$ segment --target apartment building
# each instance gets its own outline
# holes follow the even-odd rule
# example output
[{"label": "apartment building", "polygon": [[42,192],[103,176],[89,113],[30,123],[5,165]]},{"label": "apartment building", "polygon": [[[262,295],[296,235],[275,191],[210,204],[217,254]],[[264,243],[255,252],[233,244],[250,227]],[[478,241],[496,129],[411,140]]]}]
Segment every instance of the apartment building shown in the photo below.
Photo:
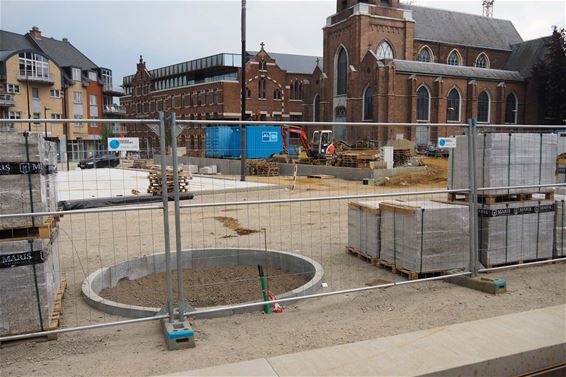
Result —
[{"label": "apartment building", "polygon": [[[0,30],[0,106],[4,119],[26,118],[81,119],[119,118],[125,115],[124,109],[115,104],[115,98],[123,94],[122,90],[112,87],[112,70],[97,65],[79,50],[66,38],[59,40],[43,36],[39,28],[34,27],[24,35]],[[60,159],[78,160],[91,155],[104,148],[100,143],[103,124],[98,122],[80,123],[53,123],[41,125],[34,123],[30,126],[24,125],[17,126],[19,131],[30,129],[33,133],[47,130],[48,137],[59,142]]]}]

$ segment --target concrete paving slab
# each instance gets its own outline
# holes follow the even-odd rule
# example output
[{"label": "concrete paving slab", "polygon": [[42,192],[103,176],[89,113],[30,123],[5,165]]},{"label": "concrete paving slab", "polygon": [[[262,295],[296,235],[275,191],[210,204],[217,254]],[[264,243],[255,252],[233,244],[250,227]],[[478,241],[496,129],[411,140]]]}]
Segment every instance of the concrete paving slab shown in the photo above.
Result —
[{"label": "concrete paving slab", "polygon": [[[148,186],[148,171],[114,168],[98,168],[82,170],[78,169],[67,171],[58,171],[57,177],[58,201],[118,197],[133,197],[132,190],[137,190],[142,195],[148,195],[146,191]],[[189,181],[189,190],[194,193],[210,193],[246,189],[268,188],[275,185],[253,182],[243,182],[222,178],[195,176]]]},{"label": "concrete paving slab", "polygon": [[[388,337],[257,360],[247,366],[270,364],[277,376],[325,376],[414,375],[514,375],[562,363],[566,354],[566,304],[541,309],[463,323]],[[190,375],[223,375],[232,376],[241,375],[240,363],[192,371]]]},{"label": "concrete paving slab", "polygon": [[268,361],[265,359],[258,359],[256,360],[247,361],[234,364],[228,364],[210,368],[206,368],[187,372],[182,372],[170,375],[171,376],[239,376],[248,376],[252,377],[257,376],[276,377],[278,376],[272,368]]}]

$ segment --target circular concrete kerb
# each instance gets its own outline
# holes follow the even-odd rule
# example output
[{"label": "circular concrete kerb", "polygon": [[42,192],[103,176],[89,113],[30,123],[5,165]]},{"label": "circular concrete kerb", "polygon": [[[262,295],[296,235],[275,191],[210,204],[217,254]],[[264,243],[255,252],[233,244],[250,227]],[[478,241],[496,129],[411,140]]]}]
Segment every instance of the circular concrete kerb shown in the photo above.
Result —
[{"label": "circular concrete kerb", "polygon": [[[278,295],[278,299],[296,297],[314,293],[320,289],[323,281],[323,269],[321,265],[310,258],[300,255],[281,251],[237,248],[239,249],[199,249],[182,251],[182,258],[183,268],[246,266],[255,266],[266,262],[266,253],[271,268],[276,268],[288,273],[302,273],[309,279],[307,283],[291,291]],[[130,305],[104,299],[99,294],[103,289],[115,287],[120,281],[126,279],[133,280],[155,273],[165,272],[165,253],[159,253],[122,262],[112,266],[99,269],[88,276],[82,283],[82,293],[85,300],[90,306],[109,314],[133,318],[140,318],[153,316],[160,312],[162,308]],[[246,312],[261,311],[262,307],[256,307],[233,309],[227,308],[219,312],[197,315],[201,318],[217,317]],[[175,270],[176,252],[171,252],[171,259]],[[212,309],[213,307],[205,307],[198,310]],[[222,305],[214,308],[222,308]]]}]

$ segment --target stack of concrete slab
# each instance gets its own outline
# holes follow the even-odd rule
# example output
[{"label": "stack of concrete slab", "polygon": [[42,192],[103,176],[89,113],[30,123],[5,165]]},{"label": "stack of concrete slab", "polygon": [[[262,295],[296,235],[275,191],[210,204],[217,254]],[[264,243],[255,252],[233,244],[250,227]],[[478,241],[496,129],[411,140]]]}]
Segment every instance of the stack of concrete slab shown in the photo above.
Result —
[{"label": "stack of concrete slab", "polygon": [[556,207],[555,218],[555,229],[554,240],[553,257],[557,258],[561,258],[566,256],[566,207],[565,209],[566,201],[566,195],[555,195],[555,203]]},{"label": "stack of concrete slab", "polygon": [[380,258],[380,220],[379,203],[382,201],[360,201],[348,203],[348,246],[354,249],[362,252],[372,257]]},{"label": "stack of concrete slab", "polygon": [[[0,147],[2,151],[0,155],[0,214],[27,213],[32,212],[40,212],[55,211],[57,207],[56,184],[57,155],[56,144],[45,140],[39,134],[30,134],[27,139],[22,135],[15,132],[0,132]],[[34,221],[29,217],[0,219],[0,229],[6,229],[18,227],[28,227],[46,222],[44,217],[36,217]]]},{"label": "stack of concrete slab", "polygon": [[426,273],[444,271],[454,269],[466,269],[469,265],[469,210],[467,206],[423,200],[421,201],[409,201],[404,203],[384,202],[380,204],[381,216],[381,259],[393,265],[399,269],[404,269],[417,273]]},{"label": "stack of concrete slab", "polygon": [[486,205],[480,205],[478,216],[479,238],[479,255],[480,261],[484,266],[489,267],[511,263],[541,259],[552,258],[555,221],[555,202],[551,200],[529,200],[527,201],[518,201]]},{"label": "stack of concrete slab", "polygon": [[[475,150],[477,187],[501,187],[546,184],[551,184],[555,183],[557,148],[557,136],[553,134],[523,133],[489,133],[477,135]],[[449,189],[469,189],[468,143],[467,136],[456,136],[456,148],[451,150],[449,161],[448,183]],[[512,190],[489,190],[488,194],[497,194],[535,192],[542,191],[538,188],[524,188]]]},{"label": "stack of concrete slab", "polygon": [[0,336],[42,331],[50,328],[51,315],[54,309],[55,300],[60,287],[62,270],[59,257],[58,238],[58,230],[52,233],[51,239],[41,239],[6,242],[0,242]]}]

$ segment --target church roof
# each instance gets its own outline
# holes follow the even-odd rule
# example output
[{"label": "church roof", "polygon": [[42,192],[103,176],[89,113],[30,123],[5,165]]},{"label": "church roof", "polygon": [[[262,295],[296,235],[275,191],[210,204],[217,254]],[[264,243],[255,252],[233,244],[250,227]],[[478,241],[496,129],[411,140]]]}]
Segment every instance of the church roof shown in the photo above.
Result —
[{"label": "church roof", "polygon": [[512,52],[505,65],[504,69],[511,70],[516,70],[520,72],[523,77],[528,78],[531,76],[533,67],[539,60],[544,58],[546,49],[546,45],[550,39],[550,36],[536,39],[513,45],[512,48]]},{"label": "church roof", "polygon": [[393,62],[397,72],[401,72],[422,75],[441,76],[458,77],[468,79],[497,80],[498,81],[524,81],[523,77],[518,71],[481,68],[466,66],[460,66],[436,63],[431,63],[416,61],[400,60],[394,59]]},{"label": "church roof", "polygon": [[523,41],[511,21],[452,11],[418,6],[401,4],[401,8],[412,11],[412,17],[415,21],[415,40],[463,45],[473,47],[507,50],[511,50],[511,45],[519,43]]},{"label": "church roof", "polygon": [[[267,52],[268,55],[275,60],[276,64],[282,69],[287,71],[288,73],[307,74],[312,74],[317,64],[317,59],[319,59],[321,65],[324,58],[315,56],[290,54],[283,53]],[[247,51],[250,55],[254,56],[259,52],[253,51]]]}]

